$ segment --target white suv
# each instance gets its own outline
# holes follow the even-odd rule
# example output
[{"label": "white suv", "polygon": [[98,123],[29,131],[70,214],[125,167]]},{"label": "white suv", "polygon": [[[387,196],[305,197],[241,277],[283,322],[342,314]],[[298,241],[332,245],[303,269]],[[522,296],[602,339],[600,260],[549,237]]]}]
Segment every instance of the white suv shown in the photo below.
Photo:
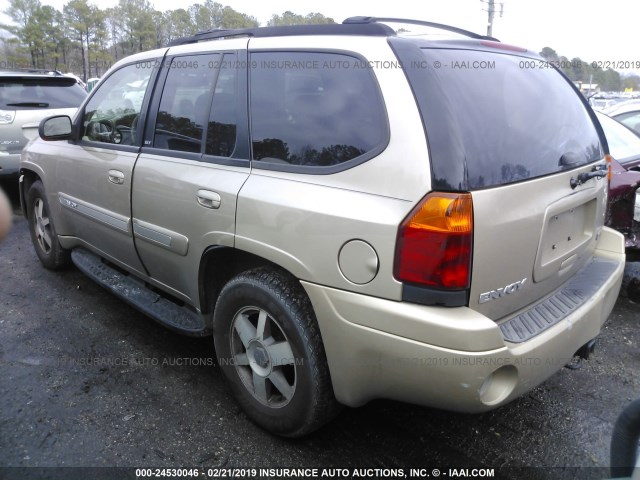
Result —
[{"label": "white suv", "polygon": [[[107,73],[73,119],[59,115],[40,124],[41,137],[26,148],[21,165],[21,193],[35,248],[45,267],[58,269],[71,259],[81,270],[139,309],[172,329],[191,335],[213,335],[218,359],[240,404],[256,423],[280,435],[300,437],[332,418],[339,404],[357,407],[375,398],[388,398],[456,411],[481,412],[503,405],[544,381],[597,336],[618,295],[625,261],[623,236],[603,226],[607,194],[607,150],[601,129],[587,103],[561,73],[532,52],[451,27],[425,24],[452,32],[452,38],[397,35],[385,19],[357,17],[340,24],[205,32],[164,48],[122,59]],[[123,100],[128,85],[149,85],[139,105]]]},{"label": "white suv", "polygon": [[13,70],[9,71],[0,71],[0,178],[11,177],[17,178],[21,152],[28,141],[37,136],[37,126],[43,118],[57,114],[73,115],[86,96],[86,92],[74,78],[68,77],[56,71],[38,70]]}]

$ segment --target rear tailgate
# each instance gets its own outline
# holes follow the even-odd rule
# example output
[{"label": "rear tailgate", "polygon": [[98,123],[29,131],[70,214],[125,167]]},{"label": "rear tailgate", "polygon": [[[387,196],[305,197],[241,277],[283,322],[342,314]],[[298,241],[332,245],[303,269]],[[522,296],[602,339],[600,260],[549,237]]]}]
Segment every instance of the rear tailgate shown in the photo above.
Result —
[{"label": "rear tailgate", "polygon": [[507,318],[551,294],[591,261],[605,217],[607,182],[604,177],[605,157],[603,137],[589,107],[567,79],[543,60],[527,55],[525,50],[486,41],[452,41],[435,47],[429,41],[403,40],[390,42],[404,64],[422,114],[430,151],[433,191],[471,192],[473,201],[473,256],[468,306],[495,320]]},{"label": "rear tailgate", "polygon": [[496,321],[542,298],[559,287],[570,278],[592,258],[598,235],[603,225],[606,206],[606,180],[593,179],[572,191],[569,181],[580,172],[592,170],[588,167],[577,171],[567,172],[516,184],[473,192],[474,214],[474,255],[469,306]]}]

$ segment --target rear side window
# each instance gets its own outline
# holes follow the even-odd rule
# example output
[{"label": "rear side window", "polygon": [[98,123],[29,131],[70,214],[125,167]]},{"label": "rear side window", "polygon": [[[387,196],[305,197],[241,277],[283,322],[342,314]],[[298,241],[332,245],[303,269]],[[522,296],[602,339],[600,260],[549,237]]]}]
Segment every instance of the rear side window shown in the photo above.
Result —
[{"label": "rear side window", "polygon": [[[422,49],[423,64],[408,74],[419,96],[418,102],[422,112],[431,155],[434,187],[448,190],[468,190],[506,184],[543,176],[590,163],[604,156],[598,133],[584,104],[567,80],[548,64],[519,56],[482,51],[449,49]],[[420,88],[416,88],[415,82],[421,82]]]},{"label": "rear side window", "polygon": [[219,63],[219,55],[197,55],[193,56],[174,57],[169,66],[169,72],[163,90],[155,127],[153,147],[186,152],[200,153],[210,109],[212,95],[216,79],[216,71],[209,66]]},{"label": "rear side window", "polygon": [[205,154],[223,157],[231,157],[235,148],[237,133],[237,104],[238,100],[237,83],[238,70],[236,66],[235,55],[225,54],[222,60],[214,92],[213,101],[209,118]]},{"label": "rear side window", "polygon": [[0,78],[0,109],[6,109],[19,110],[23,109],[70,108],[78,107],[87,95],[86,91],[77,83],[75,79],[62,77],[42,78],[33,78],[23,77],[21,78]]},{"label": "rear side window", "polygon": [[375,78],[365,62],[352,56],[337,53],[311,52],[258,52],[251,55],[250,100],[253,159],[263,163],[312,167],[332,167],[380,151],[386,143],[388,138],[386,116]]}]

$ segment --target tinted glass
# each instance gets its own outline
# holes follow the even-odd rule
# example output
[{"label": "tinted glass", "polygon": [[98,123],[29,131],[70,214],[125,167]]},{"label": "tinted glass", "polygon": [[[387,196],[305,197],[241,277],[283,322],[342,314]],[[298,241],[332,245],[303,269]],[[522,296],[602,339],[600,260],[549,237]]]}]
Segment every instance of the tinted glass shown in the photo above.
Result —
[{"label": "tinted glass", "polygon": [[83,88],[73,79],[61,77],[43,78],[10,78],[0,78],[0,109],[22,110],[26,109],[67,108],[78,107],[87,95]]},{"label": "tinted glass", "polygon": [[195,153],[201,153],[205,128],[210,111],[211,97],[215,84],[217,71],[213,67],[218,63],[219,55],[197,55],[172,58],[162,94],[156,122],[153,147]]},{"label": "tinted glass", "polygon": [[230,157],[234,150],[236,141],[237,119],[237,69],[234,55],[226,54],[223,58],[215,88],[212,107],[208,123],[208,129],[205,153],[217,156]]},{"label": "tinted glass", "polygon": [[[506,184],[551,174],[598,160],[603,154],[597,131],[584,105],[567,80],[547,64],[512,55],[468,50],[422,49],[429,65],[440,65],[431,70],[440,90],[424,101],[423,115],[432,119],[427,124],[427,136],[430,143],[435,184],[438,188],[453,189],[471,189]],[[463,178],[451,179],[448,173],[453,162]],[[435,135],[445,136],[449,149],[432,148],[443,140]]]},{"label": "tinted glass", "polygon": [[604,131],[608,144],[610,153],[618,162],[623,163],[640,157],[640,137],[628,128],[615,120],[603,114],[597,113],[598,118]]},{"label": "tinted glass", "polygon": [[126,145],[137,145],[137,124],[146,89],[152,69],[144,64],[134,64],[123,67],[113,73],[101,84],[85,107],[83,139],[93,141]]},{"label": "tinted glass", "polygon": [[253,159],[271,163],[310,166],[333,166],[358,157],[385,143],[386,139],[386,116],[378,91],[377,84],[366,64],[357,58],[345,55],[330,53],[293,52],[262,52],[252,54],[250,88],[251,127]]}]

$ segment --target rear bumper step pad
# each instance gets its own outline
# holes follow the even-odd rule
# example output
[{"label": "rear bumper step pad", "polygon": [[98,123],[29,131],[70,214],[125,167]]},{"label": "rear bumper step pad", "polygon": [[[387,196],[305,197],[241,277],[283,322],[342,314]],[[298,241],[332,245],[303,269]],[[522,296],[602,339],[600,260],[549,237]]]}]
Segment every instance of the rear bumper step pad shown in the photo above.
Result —
[{"label": "rear bumper step pad", "polygon": [[583,268],[556,293],[534,305],[526,311],[500,324],[500,328],[506,341],[516,343],[522,343],[539,334],[561,321],[580,307],[604,285],[618,266],[618,262],[604,259],[595,259]]}]

